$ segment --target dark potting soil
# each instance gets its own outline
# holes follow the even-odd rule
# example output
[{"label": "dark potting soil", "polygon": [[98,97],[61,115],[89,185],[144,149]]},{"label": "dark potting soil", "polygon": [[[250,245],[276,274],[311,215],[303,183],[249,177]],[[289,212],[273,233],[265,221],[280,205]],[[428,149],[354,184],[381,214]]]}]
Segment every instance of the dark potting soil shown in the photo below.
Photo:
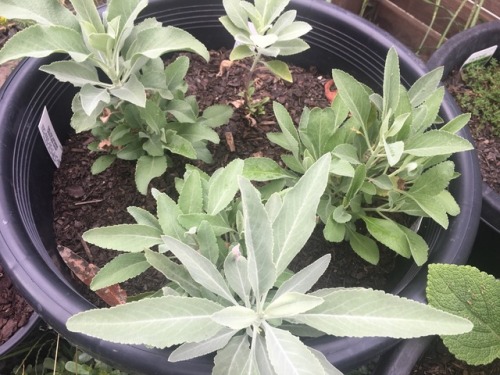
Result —
[{"label": "dark potting soil", "polygon": [[[138,206],[156,213],[155,201],[150,194],[143,196],[136,191],[134,180],[134,162],[119,160],[103,173],[93,176],[90,172],[90,167],[98,155],[88,151],[86,147],[93,139],[90,133],[82,133],[71,137],[66,143],[60,168],[55,172],[53,190],[54,226],[57,245],[69,248],[87,261],[101,267],[118,253],[82,242],[82,233],[91,228],[134,222],[125,210],[129,206]],[[174,163],[163,177],[153,180],[151,186],[176,198],[173,183],[175,177],[182,177],[185,163],[191,163],[210,173],[234,159],[255,156],[268,156],[279,162],[283,150],[267,141],[266,133],[279,129],[273,116],[272,101],[276,100],[285,106],[297,124],[304,106],[317,106],[324,107],[330,105],[324,95],[324,84],[327,78],[318,74],[315,68],[291,67],[294,83],[290,84],[278,79],[264,70],[257,70],[254,76],[256,84],[256,98],[269,96],[272,100],[265,105],[265,115],[247,116],[243,108],[235,108],[234,114],[228,124],[218,129],[221,141],[219,145],[212,145],[211,149],[215,162],[211,165],[171,155]],[[295,262],[294,267],[299,269],[311,263],[326,253],[332,253],[331,270],[325,274],[323,286],[361,286],[383,289],[386,284],[386,276],[394,268],[395,254],[389,251],[382,251],[380,265],[373,266],[365,262],[346,246],[336,246],[324,240],[319,227]],[[238,105],[245,75],[248,70],[248,61],[235,62],[229,67],[221,69],[221,61],[228,59],[228,51],[212,51],[209,65],[201,58],[189,54],[191,65],[187,78],[190,94],[196,95],[201,110],[213,104],[231,104]],[[164,277],[151,270],[123,284],[129,296],[162,287],[165,282]],[[89,289],[81,283],[80,289],[95,305],[104,305],[94,296],[89,296]]]},{"label": "dark potting soil", "polygon": [[[478,116],[472,115],[468,124],[473,138],[478,155],[482,178],[485,183],[493,190],[500,194],[500,138],[492,133],[492,127],[481,125],[480,121]],[[472,90],[462,80],[460,72],[455,70],[449,76],[445,81],[445,85],[447,89],[455,98],[459,95],[463,96]]]},{"label": "dark potting soil", "polygon": [[4,274],[2,266],[0,264],[0,345],[6,342],[16,331],[27,323],[33,311],[32,307],[25,301],[23,297],[18,294],[9,277]]}]

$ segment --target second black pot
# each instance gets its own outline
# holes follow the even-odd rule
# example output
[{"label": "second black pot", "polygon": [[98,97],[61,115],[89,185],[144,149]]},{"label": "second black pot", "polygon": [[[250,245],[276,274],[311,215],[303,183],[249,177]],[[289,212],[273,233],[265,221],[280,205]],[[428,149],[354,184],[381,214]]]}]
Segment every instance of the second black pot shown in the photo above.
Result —
[{"label": "second black pot", "polygon": [[[96,357],[128,372],[149,375],[162,375],[209,374],[213,364],[211,356],[182,363],[169,363],[167,358],[171,350],[155,350],[139,346],[114,344],[67,331],[65,325],[67,319],[73,314],[94,307],[74,289],[69,273],[61,263],[58,256],[52,228],[52,206],[51,197],[53,165],[38,134],[37,127],[43,108],[47,107],[59,137],[64,141],[70,134],[71,99],[75,89],[39,71],[39,67],[59,58],[55,56],[49,58],[24,60],[11,76],[0,96],[0,236],[1,260],[19,289],[48,324],[72,342]],[[292,0],[289,7],[298,11],[299,19],[309,22],[314,29],[305,38],[311,46],[309,50],[291,59],[294,63],[305,67],[316,66],[322,74],[329,74],[332,68],[343,69],[377,91],[381,92],[385,58],[390,47],[395,46],[399,54],[403,84],[408,86],[426,72],[425,65],[410,51],[389,35],[366,21],[342,9],[328,4],[322,0]],[[461,208],[461,214],[451,219],[448,230],[444,230],[436,224],[424,220],[421,233],[431,248],[430,261],[463,264],[468,258],[479,220],[481,189],[477,159],[473,151],[455,155],[453,159],[461,176],[453,181],[450,189]],[[155,17],[163,23],[180,27],[190,32],[210,48],[231,47],[233,42],[217,19],[224,13],[220,0],[152,0],[140,17]],[[324,337],[306,342],[324,353],[330,361],[346,372],[379,355],[395,344],[397,340],[382,338],[353,339],[348,338]],[[389,292],[423,301],[425,291],[426,267],[417,267],[412,262],[402,261],[393,277]],[[450,119],[458,114],[456,108],[444,103],[442,117]],[[465,130],[461,135],[470,138]]]}]

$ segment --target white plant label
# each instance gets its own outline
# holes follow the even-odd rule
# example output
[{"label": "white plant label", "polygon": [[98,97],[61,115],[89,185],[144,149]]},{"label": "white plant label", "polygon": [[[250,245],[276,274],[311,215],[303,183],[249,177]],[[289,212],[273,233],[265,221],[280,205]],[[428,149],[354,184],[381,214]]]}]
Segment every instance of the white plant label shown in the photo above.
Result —
[{"label": "white plant label", "polygon": [[62,156],[63,149],[55,131],[46,108],[45,106],[38,127],[44,143],[48,152],[57,168],[59,168]]},{"label": "white plant label", "polygon": [[476,62],[481,61],[487,62],[494,54],[498,46],[495,45],[485,49],[476,52],[470,55],[467,59],[463,64],[461,68],[461,70],[466,66],[468,65]]}]

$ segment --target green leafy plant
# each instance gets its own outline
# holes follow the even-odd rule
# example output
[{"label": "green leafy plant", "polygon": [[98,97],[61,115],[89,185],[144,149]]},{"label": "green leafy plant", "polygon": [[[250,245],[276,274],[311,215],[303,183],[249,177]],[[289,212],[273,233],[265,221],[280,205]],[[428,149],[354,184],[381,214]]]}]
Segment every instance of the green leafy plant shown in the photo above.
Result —
[{"label": "green leafy plant", "polygon": [[255,70],[259,64],[263,65],[276,76],[292,83],[292,76],[286,63],[279,60],[262,61],[262,57],[276,58],[278,56],[286,56],[299,53],[309,48],[308,44],[300,38],[311,30],[311,26],[304,21],[295,21],[297,13],[294,9],[283,13],[290,0],[255,0],[253,5],[249,1],[233,0],[222,0],[226,15],[219,19],[228,32],[234,37],[237,44],[230,54],[230,60],[238,60],[249,57],[253,57],[253,62],[247,77],[243,94],[248,110],[252,113],[258,113],[269,99],[265,98],[259,101],[253,99],[255,88],[252,77]]},{"label": "green leafy plant", "polygon": [[[382,95],[377,94],[345,72],[333,69],[332,74],[339,92],[330,108],[305,109],[297,129],[285,108],[280,103],[274,103],[274,112],[281,129],[281,133],[268,133],[268,138],[291,153],[282,155],[282,160],[290,170],[296,173],[295,181],[317,160],[325,154],[331,154],[332,160],[328,184],[318,209],[318,214],[324,224],[324,235],[327,240],[337,242],[348,240],[353,250],[368,262],[375,264],[379,261],[379,248],[376,240],[404,257],[412,258],[421,266],[428,258],[428,246],[422,237],[409,227],[414,223],[400,220],[402,214],[411,217],[429,217],[444,228],[448,227],[448,215],[457,215],[461,210],[447,188],[451,180],[457,177],[453,162],[447,159],[453,153],[472,149],[472,144],[454,133],[466,125],[470,115],[463,114],[437,129],[432,126],[439,119],[438,114],[445,90],[438,86],[443,69],[437,69],[421,77],[408,91],[401,85],[397,52],[392,48],[387,55]],[[293,184],[294,179],[288,179],[288,184]],[[366,228],[366,235],[359,229]]]},{"label": "green leafy plant", "polygon": [[491,363],[496,359],[500,358],[500,281],[472,266],[463,266],[444,264],[431,264],[429,268],[427,292],[427,297],[430,305],[440,309],[465,318],[474,323],[473,331],[456,336],[442,336],[443,342],[456,357],[472,365],[481,365]]},{"label": "green leafy plant", "polygon": [[[177,288],[164,289],[162,297],[148,298],[107,309],[90,310],[71,317],[67,323],[68,329],[111,341],[132,344],[144,344],[162,348],[182,344],[170,354],[169,361],[183,361],[217,351],[214,361],[213,374],[341,374],[321,353],[303,344],[293,333],[315,336],[325,334],[344,336],[378,336],[411,337],[435,333],[456,334],[469,331],[472,327],[468,321],[425,305],[378,291],[359,288],[350,289],[344,288],[323,289],[307,293],[326,270],[332,256],[326,255],[284,281],[278,282],[291,261],[300,251],[316,225],[316,210],[329,176],[330,155],[325,155],[316,161],[284,196],[275,192],[264,206],[257,189],[246,178],[238,177],[242,209],[240,239],[237,244],[233,244],[224,261],[222,267],[218,267],[198,250],[171,236],[161,236],[166,250],[162,253],[145,249],[147,261],[160,270],[171,255],[180,262],[179,269],[188,274],[194,283],[187,288],[178,283]],[[188,290],[195,287],[196,297]]]},{"label": "green leafy plant", "polygon": [[461,75],[464,82],[467,87],[463,92],[456,92],[456,98],[462,108],[467,111],[477,118],[481,127],[489,127],[495,136],[500,137],[500,110],[498,107],[498,98],[500,95],[500,66],[497,59],[491,58],[487,64],[474,63],[469,65],[462,70]]},{"label": "green leafy plant", "polygon": [[180,58],[165,69],[160,56],[173,51],[188,51],[196,53],[208,60],[209,54],[205,46],[188,33],[178,28],[170,26],[164,27],[153,18],[135,24],[139,13],[147,6],[147,0],[111,0],[101,19],[93,0],[71,0],[75,15],[56,0],[31,0],[20,3],[13,0],[0,0],[2,15],[8,18],[33,20],[35,24],[16,34],[8,41],[0,52],[0,63],[22,57],[44,57],[57,52],[67,53],[71,60],[58,61],[41,67],[42,71],[52,74],[61,81],[71,83],[79,89],[72,102],[73,116],[70,124],[78,132],[92,130],[99,142],[91,146],[93,150],[111,151],[109,155],[99,158],[93,166],[93,172],[98,173],[107,168],[116,157],[128,160],[137,160],[136,179],[139,190],[145,194],[149,180],[164,173],[168,165],[167,151],[188,157],[210,161],[210,155],[206,147],[208,141],[217,143],[219,139],[211,128],[226,123],[232,113],[228,106],[216,106],[206,109],[201,117],[194,97],[184,95],[187,89],[184,79],[189,64],[186,58]]}]

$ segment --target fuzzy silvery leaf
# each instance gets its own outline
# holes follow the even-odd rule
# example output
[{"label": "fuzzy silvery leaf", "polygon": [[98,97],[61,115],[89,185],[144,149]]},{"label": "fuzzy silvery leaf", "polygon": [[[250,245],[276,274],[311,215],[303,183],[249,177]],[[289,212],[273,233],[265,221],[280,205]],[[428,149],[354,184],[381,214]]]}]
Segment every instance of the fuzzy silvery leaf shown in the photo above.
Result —
[{"label": "fuzzy silvery leaf", "polygon": [[309,348],[312,354],[316,356],[316,357],[320,362],[324,369],[325,373],[325,375],[343,375],[343,373],[332,365],[328,360],[323,353],[318,350],[311,348]]},{"label": "fuzzy silvery leaf", "polygon": [[198,213],[202,212],[203,206],[203,193],[202,182],[199,173],[194,171],[185,179],[183,188],[181,193],[178,199],[178,204],[181,211],[185,214],[194,213]]},{"label": "fuzzy silvery leaf", "polygon": [[184,343],[174,350],[170,355],[168,359],[171,362],[183,361],[199,357],[216,351],[225,347],[231,339],[238,331],[227,328],[222,328],[219,332],[209,339],[196,343]]},{"label": "fuzzy silvery leaf", "polygon": [[324,302],[321,298],[294,291],[290,292],[286,292],[277,297],[273,298],[272,302],[265,308],[264,312],[266,319],[283,318],[288,318],[310,310]]},{"label": "fuzzy silvery leaf", "polygon": [[247,362],[250,357],[250,347],[247,334],[244,334],[233,337],[225,347],[218,351],[214,359],[214,366],[212,371],[212,375],[238,375],[245,374],[245,367],[247,366]]},{"label": "fuzzy silvery leaf", "polygon": [[397,136],[398,134],[404,126],[408,123],[408,119],[410,118],[411,113],[403,113],[395,118],[394,121],[388,130],[386,134],[386,137],[390,137]]},{"label": "fuzzy silvery leaf", "polygon": [[277,60],[273,60],[271,61],[263,62],[263,63],[273,74],[282,79],[288,82],[292,82],[293,80],[291,73],[287,64],[281,61]]},{"label": "fuzzy silvery leaf", "polygon": [[95,87],[90,84],[85,84],[80,91],[80,95],[81,105],[85,113],[90,117],[99,106],[100,102],[107,104],[111,101],[111,97],[108,90]]},{"label": "fuzzy silvery leaf", "polygon": [[431,94],[421,106],[426,108],[425,117],[421,119],[418,123],[415,122],[413,123],[415,132],[423,132],[431,127],[435,123],[438,118],[439,111],[443,100],[445,91],[444,87],[440,87]]},{"label": "fuzzy silvery leaf", "polygon": [[273,193],[266,202],[265,204],[265,208],[268,215],[270,221],[273,223],[276,217],[281,209],[283,203],[282,198],[279,193]]},{"label": "fuzzy silvery leaf", "polygon": [[262,17],[264,26],[273,22],[284,10],[288,4],[290,0],[255,0],[255,5],[256,9]]},{"label": "fuzzy silvery leaf", "polygon": [[436,196],[432,196],[424,193],[414,193],[408,192],[407,197],[421,209],[427,216],[431,217],[434,221],[440,225],[445,229],[448,229],[449,221],[446,210],[442,204],[436,198]]},{"label": "fuzzy silvery leaf", "polygon": [[300,53],[310,48],[309,44],[301,39],[294,39],[287,41],[282,41],[278,40],[273,46],[275,48],[279,51],[277,55],[284,56],[288,56]]},{"label": "fuzzy silvery leaf", "polygon": [[395,50],[392,46],[388,52],[386,59],[384,70],[383,95],[383,105],[382,118],[385,118],[387,114],[391,111],[394,113],[398,105],[400,96],[399,89],[400,91],[400,81],[399,60]]},{"label": "fuzzy silvery leaf", "polygon": [[217,264],[218,262],[220,250],[218,241],[215,232],[210,224],[206,221],[202,221],[200,225],[197,229],[197,241],[199,246],[199,250],[201,254],[211,261],[213,264]]},{"label": "fuzzy silvery leaf", "polygon": [[233,231],[233,229],[225,218],[221,215],[211,215],[204,213],[194,213],[192,214],[180,214],[177,218],[178,222],[185,228],[187,229],[200,226],[203,221],[207,221],[213,229],[216,236],[220,236],[229,232]]},{"label": "fuzzy silvery leaf", "polygon": [[[299,152],[299,136],[296,128],[290,115],[284,106],[276,101],[273,101],[273,111],[279,126],[282,132],[283,136],[283,142],[279,143],[285,143],[287,147],[283,147],[292,152],[293,156],[297,156]],[[273,141],[272,137],[276,133],[268,133],[268,138]]]},{"label": "fuzzy silvery leaf", "polygon": [[127,207],[127,212],[133,217],[137,224],[146,225],[150,226],[157,229],[161,232],[161,227],[157,218],[152,214],[148,211],[143,208],[134,206]]},{"label": "fuzzy silvery leaf", "polygon": [[[282,160],[288,168],[294,172],[302,174],[305,173],[306,168],[304,166],[297,158],[291,155],[285,155],[281,155]],[[270,138],[271,133],[268,133],[267,135],[270,141],[279,145],[275,138]],[[274,133],[278,136],[279,134]],[[285,147],[280,146],[283,148]]]},{"label": "fuzzy silvery leaf", "polygon": [[199,123],[169,123],[168,126],[169,130],[175,131],[178,135],[192,143],[192,147],[196,149],[197,142],[204,142],[209,141],[216,144],[220,143],[220,139],[217,133],[212,129],[206,126]]},{"label": "fuzzy silvery leaf", "polygon": [[240,60],[245,58],[250,57],[255,55],[255,51],[245,44],[241,44],[232,49],[229,58],[231,61]]},{"label": "fuzzy silvery leaf", "polygon": [[258,369],[261,375],[265,374],[268,375],[276,375],[276,373],[267,353],[265,338],[263,335],[258,335],[253,342],[253,344],[255,347],[255,356]]},{"label": "fuzzy silvery leaf", "polygon": [[93,0],[71,0],[71,3],[76,12],[76,15],[79,20],[90,23],[95,29],[99,33],[104,32],[104,28],[100,17],[96,7]]},{"label": "fuzzy silvery leaf", "polygon": [[285,178],[296,178],[291,173],[279,166],[280,165],[273,160],[265,157],[251,157],[244,160],[243,176],[252,181],[268,181],[280,179]]},{"label": "fuzzy silvery leaf", "polygon": [[430,130],[411,139],[406,145],[405,153],[416,156],[428,157],[430,156],[445,155],[453,153],[471,150],[473,147],[469,141],[459,136],[440,130]]},{"label": "fuzzy silvery leaf", "polygon": [[248,27],[248,17],[243,9],[240,5],[240,0],[223,0],[222,2],[226,13],[228,17],[235,26],[241,29],[246,30]]},{"label": "fuzzy silvery leaf", "polygon": [[446,336],[442,337],[444,343],[451,352],[459,359],[473,365],[480,365],[489,363],[496,359],[500,358],[500,281],[474,267],[442,264],[431,264],[429,268],[427,292],[427,298],[432,306],[468,319],[475,325],[472,331],[458,336]]},{"label": "fuzzy silvery leaf", "polygon": [[186,123],[192,123],[196,122],[197,116],[198,114],[194,112],[190,104],[184,100],[180,99],[174,99],[169,101],[166,107],[166,111],[174,116],[179,122]]},{"label": "fuzzy silvery leaf", "polygon": [[355,171],[355,170],[351,163],[345,160],[334,158],[333,157],[332,162],[330,168],[330,172],[335,175],[349,177],[354,177]]},{"label": "fuzzy silvery leaf", "polygon": [[471,117],[471,114],[467,113],[465,114],[461,114],[451,120],[440,128],[441,131],[445,131],[451,133],[456,133],[464,127],[466,126],[469,121]]},{"label": "fuzzy silvery leaf", "polygon": [[204,45],[187,32],[178,28],[170,26],[164,28],[152,28],[146,29],[138,33],[136,38],[127,53],[127,61],[136,58],[140,55],[150,58],[157,58],[167,53],[181,50],[196,53],[208,61],[209,57],[208,51]]},{"label": "fuzzy silvery leaf", "polygon": [[461,212],[460,207],[451,193],[447,190],[443,190],[438,194],[437,198],[440,202],[448,214],[452,216],[456,216]]},{"label": "fuzzy silvery leaf", "polygon": [[155,228],[149,226],[137,224],[120,224],[118,225],[91,229],[85,232],[82,236],[83,239],[88,242],[106,249],[110,249],[128,252],[141,252],[143,250],[162,243],[161,236],[162,233]]},{"label": "fuzzy silvery leaf", "polygon": [[341,205],[336,207],[335,207],[331,215],[332,219],[336,222],[342,224],[344,224],[352,220],[352,215]]},{"label": "fuzzy silvery leaf", "polygon": [[236,36],[243,33],[244,34],[248,35],[250,34],[249,30],[240,28],[227,16],[223,16],[219,18],[219,20],[226,30],[236,39]]},{"label": "fuzzy silvery leaf", "polygon": [[157,298],[148,298],[107,309],[98,309],[86,311],[73,316],[67,321],[67,327],[70,331],[83,333],[109,341],[126,344],[144,344],[159,348],[163,348],[186,342],[200,342],[213,336],[223,328],[210,318],[212,314],[222,309],[221,305],[205,299],[190,297],[165,296]]},{"label": "fuzzy silvery leaf", "polygon": [[366,168],[365,164],[360,164],[355,168],[355,172],[350,184],[348,190],[345,195],[343,201],[344,207],[353,199],[360,190],[365,180],[366,176]]},{"label": "fuzzy silvery leaf", "polygon": [[367,122],[371,107],[369,95],[363,86],[355,79],[350,75],[340,70],[333,69],[332,72],[332,76],[336,85],[338,90],[338,94],[343,102],[350,111],[355,119],[361,124],[365,124]]},{"label": "fuzzy silvery leaf", "polygon": [[335,117],[333,109],[329,108],[321,109],[315,108],[310,111],[308,118],[307,127],[299,130],[301,139],[308,149],[316,159],[325,154],[331,152],[336,142],[335,135],[336,128],[332,121]]},{"label": "fuzzy silvery leaf", "polygon": [[176,284],[192,297],[202,297],[201,289],[199,284],[195,282],[186,269],[182,266],[169,259],[165,254],[161,254],[150,250],[145,250],[145,255],[146,259],[150,265],[160,272],[169,280]]},{"label": "fuzzy silvery leaf", "polygon": [[2,0],[0,4],[2,9],[1,12],[3,17],[10,19],[32,20],[41,25],[58,25],[68,27],[77,31],[79,30],[79,26],[78,21],[74,14],[61,4],[60,0],[48,0],[44,1],[34,0],[26,0],[21,2],[16,0]]},{"label": "fuzzy silvery leaf", "polygon": [[80,93],[77,93],[74,97],[72,101],[72,108],[73,114],[71,118],[71,127],[76,131],[74,132],[79,133],[93,129],[99,126],[100,123],[96,119],[105,107],[107,105],[103,102],[99,102],[98,107],[94,111],[91,116],[88,116],[83,109],[81,99]]},{"label": "fuzzy silvery leaf", "polygon": [[236,305],[238,304],[235,300],[222,276],[212,262],[187,245],[172,237],[168,236],[162,236],[162,238],[167,247],[179,260],[186,268],[193,279],[202,286],[230,302]]},{"label": "fuzzy silvery leaf", "polygon": [[272,226],[265,209],[261,201],[260,195],[256,189],[249,180],[240,177],[238,181],[242,200],[245,240],[247,255],[248,278],[257,300],[272,288],[275,282],[277,277],[275,264],[273,262],[273,233]]},{"label": "fuzzy silvery leaf", "polygon": [[278,35],[278,41],[290,41],[299,38],[307,33],[313,29],[308,23],[302,21],[298,21],[281,29]]},{"label": "fuzzy silvery leaf", "polygon": [[248,276],[248,263],[245,257],[242,256],[239,252],[239,247],[230,250],[224,262],[224,266],[223,267],[226,279],[230,287],[239,297],[243,301],[247,304],[249,304],[251,287]]},{"label": "fuzzy silvery leaf", "polygon": [[453,315],[418,302],[375,290],[360,288],[321,289],[311,294],[325,299],[321,305],[305,313],[295,316],[294,320],[320,330],[330,335],[355,337],[378,336],[401,338],[409,338],[429,335],[438,333],[448,335],[465,333],[472,329],[472,323],[466,319]]},{"label": "fuzzy silvery leaf", "polygon": [[146,0],[131,0],[127,1],[115,0],[110,0],[108,4],[105,14],[105,16],[108,22],[119,17],[119,31],[124,29],[133,27],[134,22],[139,14],[147,5],[148,1]]},{"label": "fuzzy silvery leaf", "polygon": [[277,35],[280,35],[281,30],[290,25],[295,21],[297,15],[297,11],[295,10],[289,10],[280,15],[276,21],[274,23],[270,29],[269,32],[273,33]]},{"label": "fuzzy silvery leaf", "polygon": [[417,233],[411,229],[405,227],[401,225],[399,227],[406,235],[412,257],[417,265],[420,266],[424,264],[428,259],[429,247],[425,240]]},{"label": "fuzzy silvery leaf", "polygon": [[141,274],[149,268],[150,266],[143,253],[124,253],[126,254],[121,254],[111,260],[102,268],[100,270],[92,280],[90,288],[94,291],[119,283],[123,282]]},{"label": "fuzzy silvery leaf", "polygon": [[109,90],[111,94],[118,98],[136,105],[140,107],[145,107],[146,103],[146,95],[145,88],[136,76],[137,75],[132,74],[128,80],[121,86],[116,87]]},{"label": "fuzzy silvery leaf", "polygon": [[354,165],[360,164],[362,162],[360,162],[357,149],[353,145],[344,143],[337,146],[331,151],[332,155],[336,156],[342,160]]},{"label": "fuzzy silvery leaf", "polygon": [[212,176],[209,181],[208,188],[208,193],[206,211],[209,215],[215,215],[227,207],[233,199],[238,189],[238,185],[237,176],[242,175],[244,164],[243,160],[239,159],[236,159],[223,168],[217,170]]},{"label": "fuzzy silvery leaf", "polygon": [[76,62],[83,62],[91,55],[83,42],[80,34],[75,30],[62,26],[48,26],[35,24],[17,33],[11,37],[0,51],[0,64],[10,60],[26,57],[33,57],[38,58],[45,57],[57,52],[66,53],[70,55]]},{"label": "fuzzy silvery leaf", "polygon": [[100,155],[94,162],[91,167],[91,173],[94,175],[98,174],[104,171],[109,167],[110,167],[115,160],[116,160],[116,156],[114,155]]},{"label": "fuzzy silvery leaf", "polygon": [[268,355],[277,375],[317,375],[325,373],[320,362],[311,352],[308,347],[297,338],[287,331],[275,328],[264,322],[264,328],[266,336],[266,344]]},{"label": "fuzzy silvery leaf", "polygon": [[272,226],[273,227],[274,245],[273,255],[278,275],[282,273],[304,245],[316,225],[316,210],[320,199],[325,189],[329,173],[330,155],[328,154],[322,157],[308,169],[304,175],[293,188],[288,191],[283,200],[283,205]]},{"label": "fuzzy silvery leaf", "polygon": [[403,155],[405,146],[403,141],[399,141],[391,143],[387,143],[386,139],[384,139],[383,142],[388,164],[392,167],[398,163]]},{"label": "fuzzy silvery leaf", "polygon": [[[412,193],[426,194],[431,196],[439,193],[448,187],[449,183],[453,179],[455,171],[455,164],[451,161],[445,161],[434,166],[428,169],[417,178],[409,190]],[[432,180],[432,184],[428,182]]]},{"label": "fuzzy silvery leaf", "polygon": [[250,326],[258,321],[259,317],[256,311],[246,307],[242,306],[229,306],[217,312],[212,315],[212,319],[219,324],[227,327],[232,329],[239,330],[244,329]]},{"label": "fuzzy silvery leaf", "polygon": [[197,152],[192,142],[185,138],[177,134],[172,130],[168,130],[164,132],[164,143],[164,148],[174,153],[183,156],[190,159],[196,159],[197,155]]},{"label": "fuzzy silvery leaf", "polygon": [[86,84],[97,85],[105,85],[100,82],[96,68],[88,63],[77,63],[73,61],[57,61],[47,65],[40,66],[40,70],[53,75],[61,82],[69,82],[75,86],[80,87]]},{"label": "fuzzy silvery leaf", "polygon": [[331,242],[338,243],[344,240],[346,231],[346,226],[333,220],[332,216],[329,216],[326,221],[325,226],[323,230],[323,234],[326,240]]},{"label": "fuzzy silvery leaf", "polygon": [[[162,229],[162,233],[176,238],[181,240],[184,236],[185,229],[178,223],[178,216],[182,214],[180,209],[175,202],[169,196],[164,193],[160,193],[156,191],[158,194],[154,195],[157,202],[157,215],[159,223]],[[155,191],[154,188],[152,192],[156,192]]]},{"label": "fuzzy silvery leaf", "polygon": [[137,159],[135,174],[135,180],[137,188],[140,193],[145,195],[147,194],[148,186],[150,182],[153,178],[161,176],[166,171],[167,167],[167,162],[166,157],[162,156],[156,157],[145,155]]},{"label": "fuzzy silvery leaf", "polygon": [[435,91],[441,80],[443,73],[443,67],[439,67],[427,73],[418,79],[411,87],[408,91],[409,98],[412,106],[414,107],[418,106],[422,103]]}]

